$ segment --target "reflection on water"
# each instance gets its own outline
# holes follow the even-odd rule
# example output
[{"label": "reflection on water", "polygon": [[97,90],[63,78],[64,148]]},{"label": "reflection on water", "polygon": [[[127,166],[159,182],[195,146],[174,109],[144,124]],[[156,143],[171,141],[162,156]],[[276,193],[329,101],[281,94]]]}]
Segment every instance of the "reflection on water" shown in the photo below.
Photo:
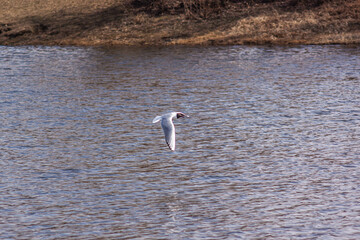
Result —
[{"label": "reflection on water", "polygon": [[[96,238],[117,239],[147,238],[152,239],[244,238],[296,239],[329,238],[355,239],[360,237],[360,73],[359,48],[332,46],[268,47],[236,47],[191,48],[187,47],[151,48],[0,47],[0,115],[1,121],[0,156],[1,160],[0,209],[0,237],[22,239],[92,239]],[[177,151],[173,153],[167,149],[160,126],[151,123],[154,116],[173,110],[190,114],[190,118],[176,120],[177,134]]]}]

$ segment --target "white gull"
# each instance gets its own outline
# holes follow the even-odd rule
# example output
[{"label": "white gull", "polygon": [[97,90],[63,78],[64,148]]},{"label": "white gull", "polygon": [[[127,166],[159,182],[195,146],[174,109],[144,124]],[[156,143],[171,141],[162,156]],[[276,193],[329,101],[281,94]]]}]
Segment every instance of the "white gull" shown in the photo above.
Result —
[{"label": "white gull", "polygon": [[173,118],[190,117],[180,112],[171,112],[160,116],[156,116],[153,120],[152,122],[155,123],[161,120],[161,125],[165,135],[165,139],[167,144],[170,149],[170,150],[175,151],[175,127],[173,123]]}]

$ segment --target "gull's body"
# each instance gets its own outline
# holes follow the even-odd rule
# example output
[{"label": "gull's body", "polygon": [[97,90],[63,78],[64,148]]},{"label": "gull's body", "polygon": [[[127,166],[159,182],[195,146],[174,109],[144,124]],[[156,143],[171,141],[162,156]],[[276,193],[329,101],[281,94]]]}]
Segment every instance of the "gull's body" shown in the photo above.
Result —
[{"label": "gull's body", "polygon": [[180,112],[171,112],[160,116],[156,116],[153,120],[152,122],[155,123],[159,121],[161,121],[161,125],[165,135],[165,139],[167,144],[170,149],[170,150],[174,151],[175,149],[175,127],[173,123],[173,118],[180,118],[185,116],[188,117],[188,116]]}]

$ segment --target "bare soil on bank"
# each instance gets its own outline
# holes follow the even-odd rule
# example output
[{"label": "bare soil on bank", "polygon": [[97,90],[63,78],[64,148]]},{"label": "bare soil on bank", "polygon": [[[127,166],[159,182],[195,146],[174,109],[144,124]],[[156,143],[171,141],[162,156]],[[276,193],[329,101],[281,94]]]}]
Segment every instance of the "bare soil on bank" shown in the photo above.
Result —
[{"label": "bare soil on bank", "polygon": [[34,1],[12,0],[0,0],[0,45],[173,45],[177,44],[190,45],[223,45],[246,44],[360,44],[360,0],[318,0],[312,1],[308,0],[296,1],[292,0],[236,1],[207,1],[213,4],[201,5],[201,0],[148,1],[144,0],[106,0],[102,1],[90,0],[38,0]]}]

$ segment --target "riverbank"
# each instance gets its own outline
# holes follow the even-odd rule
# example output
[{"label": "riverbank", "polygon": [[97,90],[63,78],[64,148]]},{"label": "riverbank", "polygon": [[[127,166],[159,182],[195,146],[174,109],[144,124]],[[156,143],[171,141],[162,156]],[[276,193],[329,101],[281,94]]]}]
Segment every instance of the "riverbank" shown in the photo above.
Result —
[{"label": "riverbank", "polygon": [[292,0],[266,1],[208,1],[211,5],[201,5],[202,1],[191,0],[168,1],[124,0],[126,1],[108,0],[100,2],[88,0],[40,0],[25,4],[22,0],[4,1],[0,14],[0,45],[173,45],[177,44],[194,45],[269,44],[360,44],[360,0],[336,0],[330,1],[322,0],[312,1],[308,0],[296,1]]}]

